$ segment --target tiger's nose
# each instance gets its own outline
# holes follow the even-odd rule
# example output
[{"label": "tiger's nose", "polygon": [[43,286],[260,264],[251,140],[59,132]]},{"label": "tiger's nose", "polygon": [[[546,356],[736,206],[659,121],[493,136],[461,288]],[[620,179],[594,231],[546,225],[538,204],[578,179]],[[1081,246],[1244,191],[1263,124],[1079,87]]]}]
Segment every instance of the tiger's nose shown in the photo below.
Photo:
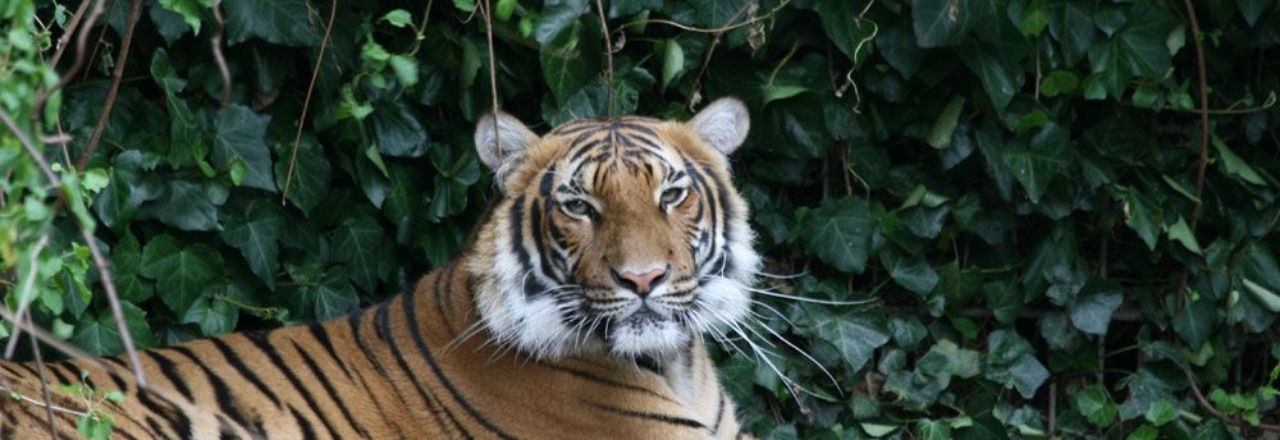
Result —
[{"label": "tiger's nose", "polygon": [[620,273],[615,270],[611,271],[613,277],[616,282],[623,287],[633,291],[643,298],[647,297],[654,287],[664,281],[667,276],[667,270],[664,268],[655,268],[644,273],[640,273],[625,271]]}]

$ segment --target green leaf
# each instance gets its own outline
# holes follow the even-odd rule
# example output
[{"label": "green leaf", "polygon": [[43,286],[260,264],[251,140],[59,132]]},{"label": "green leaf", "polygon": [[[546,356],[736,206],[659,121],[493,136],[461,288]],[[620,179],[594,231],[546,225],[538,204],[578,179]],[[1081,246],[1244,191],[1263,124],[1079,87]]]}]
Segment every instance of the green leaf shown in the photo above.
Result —
[{"label": "green leaf", "polygon": [[316,9],[311,8],[305,0],[223,0],[221,7],[225,13],[227,37],[227,44],[234,46],[251,38],[258,38],[271,43],[289,46],[298,46],[313,47],[319,44],[322,20]]},{"label": "green leaf", "polygon": [[898,257],[896,253],[881,253],[884,264],[890,270],[890,275],[897,284],[917,294],[926,295],[933,291],[938,284],[939,280],[938,274],[926,260],[919,256]]},{"label": "green leaf", "polygon": [[573,20],[560,30],[544,44],[540,53],[540,60],[546,83],[559,105],[567,105],[571,96],[592,82],[599,79],[601,51],[600,39],[596,37],[599,23],[594,27],[587,25],[595,21],[589,17],[579,20]]},{"label": "green leaf", "polygon": [[926,135],[926,142],[932,147],[936,149],[946,149],[950,147],[955,129],[965,102],[962,96],[957,95],[952,97],[946,106],[935,120],[932,127]]},{"label": "green leaf", "polygon": [[200,184],[183,180],[170,180],[156,202],[144,206],[140,214],[145,218],[155,218],[170,226],[187,231],[207,231],[219,229],[218,207],[226,200],[227,194],[225,190],[212,183]]},{"label": "green leaf", "polygon": [[950,424],[948,422],[941,420],[921,419],[915,423],[915,438],[927,440],[949,440],[953,438]]},{"label": "green leaf", "polygon": [[374,291],[376,283],[390,271],[390,261],[386,252],[390,245],[387,240],[380,225],[370,217],[361,216],[348,219],[330,234],[330,239],[333,249],[332,254],[334,259],[345,264],[345,272],[356,285],[367,291]]},{"label": "green leaf", "polygon": [[1160,208],[1138,191],[1125,191],[1121,193],[1121,198],[1124,202],[1125,222],[1142,240],[1147,246],[1148,250],[1154,250],[1159,238],[1163,223]]},{"label": "green leaf", "polygon": [[1236,3],[1241,13],[1250,27],[1252,27],[1256,25],[1260,16],[1269,8],[1275,5],[1275,0],[1236,0]]},{"label": "green leaf", "polygon": [[1280,313],[1280,295],[1273,291],[1247,278],[1242,277],[1241,281],[1246,291],[1250,292],[1264,308],[1274,313]]},{"label": "green leaf", "polygon": [[420,157],[425,154],[428,141],[427,130],[421,123],[422,118],[415,113],[411,107],[401,100],[381,101],[376,104],[374,113],[368,118],[379,151],[387,156],[409,158]]},{"label": "green leaf", "polygon": [[277,156],[283,159],[274,163],[276,186],[285,192],[285,197],[295,206],[307,215],[328,195],[331,183],[331,167],[323,148],[312,135],[304,134],[295,147],[277,143],[276,150]]},{"label": "green leaf", "polygon": [[1016,73],[1018,69],[1015,60],[1008,60],[989,46],[975,43],[961,46],[959,50],[960,58],[969,69],[979,78],[993,107],[998,111],[1002,111],[1008,106],[1014,95],[1021,87],[1021,78]]},{"label": "green leaf", "polygon": [[685,61],[684,52],[676,38],[666,40],[664,47],[664,51],[661,82],[663,89],[666,89],[674,78],[685,71]]},{"label": "green leaf", "polygon": [[112,165],[107,171],[109,182],[102,192],[97,193],[92,207],[102,223],[114,229],[128,225],[138,213],[141,206],[146,202],[157,198],[163,193],[163,186],[158,175],[151,173],[144,167],[142,154],[137,151],[126,151],[115,156],[112,160]]},{"label": "green leaf", "polygon": [[1251,184],[1262,186],[1267,186],[1267,184],[1257,172],[1252,169],[1244,159],[1237,155],[1217,136],[1212,136],[1212,143],[1219,154],[1223,168],[1225,173],[1239,178]]},{"label": "green leaf", "polygon": [[808,252],[816,256],[824,262],[843,272],[861,273],[865,269],[871,246],[871,238],[875,231],[876,223],[870,212],[866,201],[855,197],[847,197],[835,202],[827,199],[820,208],[808,211],[801,223],[801,237]]},{"label": "green leaf", "polygon": [[403,9],[395,9],[384,14],[380,20],[388,23],[395,27],[400,28],[410,25],[413,23],[411,14],[407,11]]},{"label": "green leaf", "polygon": [[1072,65],[1079,61],[1094,43],[1097,33],[1093,21],[1095,4],[1091,2],[1046,2],[1044,9],[1049,17],[1049,30],[1054,39],[1059,42],[1068,64]]},{"label": "green leaf", "polygon": [[[110,310],[106,310],[94,315],[86,315],[78,324],[70,342],[93,356],[103,356],[114,355],[124,350],[122,339],[116,323]],[[137,349],[144,349],[155,345],[150,326],[145,318],[146,314],[138,306],[123,300],[120,304],[127,327]]]},{"label": "green leaf", "polygon": [[407,55],[397,54],[391,56],[388,61],[400,85],[405,88],[409,88],[417,84],[419,79],[418,61]]},{"label": "green leaf", "polygon": [[321,283],[307,290],[314,296],[314,309],[317,319],[326,320],[346,314],[358,309],[360,305],[356,290],[343,275],[331,270],[325,274]]},{"label": "green leaf", "polygon": [[1067,130],[1058,125],[1050,123],[1046,125],[1029,140],[1029,147],[1011,146],[1004,153],[1003,159],[1005,164],[1027,193],[1029,199],[1034,203],[1038,203],[1047,190],[1050,183],[1055,176],[1064,172],[1071,163]]},{"label": "green leaf", "polygon": [[831,42],[843,53],[856,64],[869,55],[871,38],[876,37],[877,25],[869,20],[865,20],[859,16],[862,10],[861,6],[858,2],[848,1],[819,1],[814,4],[813,8],[822,22],[823,29]]},{"label": "green leaf", "polygon": [[1128,15],[1128,24],[1118,35],[1116,41],[1124,56],[1131,66],[1132,72],[1154,79],[1163,78],[1172,67],[1171,52],[1165,43],[1168,35],[1174,30],[1179,20],[1166,8],[1137,2]]},{"label": "green leaf", "polygon": [[228,218],[224,229],[219,235],[228,244],[238,249],[250,268],[268,288],[274,290],[276,274],[279,264],[278,260],[279,250],[278,242],[280,231],[286,220],[285,216],[275,204],[264,200],[253,200],[241,214]]},{"label": "green leaf", "polygon": [[1175,420],[1179,417],[1179,410],[1175,404],[1169,400],[1159,400],[1152,403],[1145,414],[1145,419],[1149,422],[1158,427],[1166,424]]},{"label": "green leaf", "polygon": [[[167,2],[155,2],[148,5],[147,11],[151,21],[155,26],[157,33],[164,39],[165,43],[171,45],[180,38],[193,30],[187,21],[185,16],[166,7],[161,4]],[[193,16],[199,21],[199,14]],[[186,3],[181,0],[173,3]]]},{"label": "green leaf", "polygon": [[1159,435],[1159,431],[1149,425],[1143,424],[1145,425],[1140,426],[1126,437],[1125,440],[1156,440]]},{"label": "green leaf", "polygon": [[475,0],[453,0],[454,7],[461,11],[469,13],[474,11],[476,7],[476,3]]},{"label": "green leaf", "polygon": [[1188,348],[1193,351],[1200,350],[1203,344],[1207,342],[1215,330],[1217,323],[1217,312],[1213,303],[1204,299],[1197,301],[1190,301],[1185,304],[1183,310],[1175,315],[1171,321],[1173,329],[1186,343]]},{"label": "green leaf", "polygon": [[1188,250],[1198,255],[1202,255],[1203,251],[1185,219],[1179,216],[1178,220],[1172,225],[1168,227],[1167,233],[1170,239],[1176,241],[1181,244]]},{"label": "green leaf", "polygon": [[917,369],[935,374],[943,374],[967,379],[975,377],[982,371],[979,352],[973,350],[960,348],[956,343],[946,339],[937,341],[929,351],[917,361]]},{"label": "green leaf", "polygon": [[218,167],[229,168],[233,160],[240,159],[248,166],[242,183],[246,186],[272,192],[276,191],[272,174],[272,163],[270,151],[265,141],[266,132],[271,119],[270,115],[259,115],[250,108],[239,105],[231,105],[218,112],[214,122],[215,138],[212,159]]},{"label": "green leaf", "polygon": [[117,291],[121,299],[135,303],[141,303],[151,298],[154,294],[154,283],[143,278],[141,273],[142,251],[141,246],[134,235],[126,232],[119,242],[111,250],[110,259],[112,264]]},{"label": "green leaf", "polygon": [[910,79],[916,75],[925,59],[925,55],[914,39],[910,24],[899,21],[880,24],[881,28],[875,39],[875,49],[903,78]]},{"label": "green leaf", "polygon": [[875,349],[888,342],[889,336],[879,329],[879,327],[863,316],[851,314],[833,317],[816,323],[817,336],[833,345],[840,354],[849,371],[860,371],[867,361],[871,359]]},{"label": "green leaf", "polygon": [[222,257],[214,249],[202,244],[183,246],[179,244],[178,240],[168,235],[161,235],[152,239],[144,246],[141,264],[141,274],[156,281],[157,290],[164,304],[178,316],[184,316],[204,291],[207,285],[216,280],[222,271],[223,263]]},{"label": "green leaf", "polygon": [[859,425],[867,435],[873,438],[880,438],[888,435],[898,430],[900,427],[896,425],[892,425],[866,422],[860,422]]},{"label": "green leaf", "polygon": [[1113,314],[1119,308],[1123,301],[1123,293],[1119,291],[1107,291],[1080,297],[1072,304],[1069,311],[1071,321],[1074,327],[1085,333],[1102,336],[1106,335]]},{"label": "green leaf", "polygon": [[508,21],[518,5],[518,0],[498,0],[496,7],[494,9],[495,13],[495,17],[504,22]]},{"label": "green leaf", "polygon": [[1008,388],[1014,388],[1025,398],[1031,399],[1041,384],[1049,378],[1049,372],[1034,356],[1034,352],[1029,343],[1014,331],[996,330],[988,335],[987,342],[989,350],[986,362],[986,367],[983,371],[985,378]]},{"label": "green leaf", "polygon": [[919,0],[912,5],[912,21],[917,43],[921,48],[929,48],[946,46],[955,44],[967,31],[970,8],[958,2],[951,0]]},{"label": "green leaf", "polygon": [[1069,71],[1059,70],[1055,70],[1050,72],[1040,84],[1040,93],[1046,97],[1054,97],[1059,95],[1073,92],[1079,85],[1079,80],[1076,74]]},{"label": "green leaf", "polygon": [[1072,405],[1079,414],[1084,416],[1092,425],[1102,428],[1106,428],[1116,421],[1117,409],[1104,388],[1100,385],[1093,385],[1071,394]]},{"label": "green leaf", "polygon": [[171,11],[180,15],[182,19],[192,30],[195,35],[200,34],[202,20],[201,19],[202,12],[206,9],[212,7],[212,2],[205,0],[159,0],[157,3],[165,9]]},{"label": "green leaf", "polygon": [[183,316],[181,322],[185,324],[195,324],[200,327],[202,335],[208,337],[220,335],[234,331],[239,315],[239,310],[220,298],[215,296],[206,295],[197,299]]}]

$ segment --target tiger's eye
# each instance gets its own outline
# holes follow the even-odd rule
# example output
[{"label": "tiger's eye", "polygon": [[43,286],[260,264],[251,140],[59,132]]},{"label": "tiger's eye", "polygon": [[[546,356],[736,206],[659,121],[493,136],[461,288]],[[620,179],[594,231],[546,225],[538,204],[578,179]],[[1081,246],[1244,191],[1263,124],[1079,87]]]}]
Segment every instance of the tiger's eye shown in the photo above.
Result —
[{"label": "tiger's eye", "polygon": [[679,187],[674,187],[664,190],[660,195],[660,202],[662,206],[667,207],[677,204],[683,200],[687,194],[687,189]]},{"label": "tiger's eye", "polygon": [[594,208],[587,202],[581,199],[571,199],[561,203],[561,206],[565,213],[571,216],[580,217],[585,217],[589,216],[594,212]]}]

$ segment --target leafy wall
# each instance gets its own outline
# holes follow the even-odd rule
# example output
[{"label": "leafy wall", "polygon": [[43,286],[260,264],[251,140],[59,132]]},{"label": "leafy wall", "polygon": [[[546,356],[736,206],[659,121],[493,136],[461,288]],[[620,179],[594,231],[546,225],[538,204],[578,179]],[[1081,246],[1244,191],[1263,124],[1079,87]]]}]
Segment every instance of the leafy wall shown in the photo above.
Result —
[{"label": "leafy wall", "polygon": [[[722,348],[722,372],[750,426],[763,438],[1252,438],[1280,431],[1276,397],[1280,355],[1280,242],[1277,237],[1280,142],[1276,93],[1280,84],[1280,8],[1274,0],[1208,2],[1056,0],[900,1],[747,0],[517,1],[480,2],[308,2],[301,0],[114,0],[84,4],[0,2],[0,104],[6,129],[0,137],[0,249],[7,314],[0,337],[15,335],[15,314],[92,354],[111,354],[125,348],[117,314],[136,346],[149,347],[232,331],[328,318],[390,296],[456,253],[493,191],[470,146],[474,120],[494,103],[543,129],[571,118],[633,113],[680,119],[715,97],[734,95],[748,102],[754,131],[734,160],[739,186],[752,205],[761,248],[770,256],[771,289],[824,303],[759,297],[756,344],[773,344],[753,355],[744,342]],[[8,351],[27,358],[26,338],[9,338]],[[109,260],[112,284],[95,267]]]}]

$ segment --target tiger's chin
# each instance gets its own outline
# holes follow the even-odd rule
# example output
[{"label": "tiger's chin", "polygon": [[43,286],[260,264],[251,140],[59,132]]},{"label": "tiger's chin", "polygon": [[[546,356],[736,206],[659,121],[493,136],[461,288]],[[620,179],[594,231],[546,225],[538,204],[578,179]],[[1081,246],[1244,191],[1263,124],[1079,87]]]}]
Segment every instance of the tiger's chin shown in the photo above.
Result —
[{"label": "tiger's chin", "polygon": [[672,319],[659,317],[653,312],[641,311],[619,321],[609,330],[605,344],[610,354],[620,358],[634,359],[643,358],[665,359],[674,356],[688,346],[694,335],[694,331]]}]

